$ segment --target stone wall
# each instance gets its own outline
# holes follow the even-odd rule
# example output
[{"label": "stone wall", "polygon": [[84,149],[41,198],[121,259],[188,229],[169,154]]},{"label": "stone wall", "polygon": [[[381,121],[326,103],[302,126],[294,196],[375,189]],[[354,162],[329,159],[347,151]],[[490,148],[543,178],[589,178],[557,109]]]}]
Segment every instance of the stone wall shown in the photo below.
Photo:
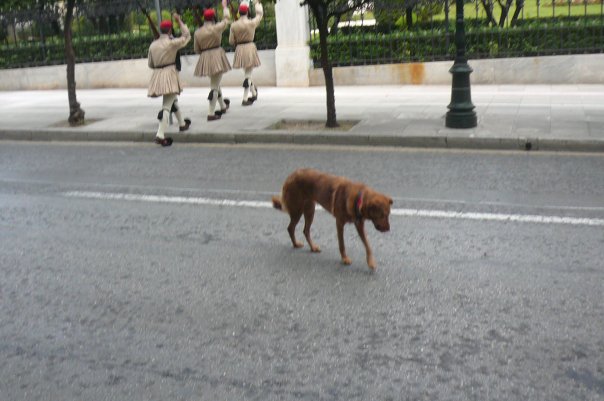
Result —
[{"label": "stone wall", "polygon": [[[470,77],[473,84],[604,84],[604,54],[596,54],[502,59],[468,60],[474,71]],[[454,62],[442,62],[398,64],[334,68],[334,78],[336,85],[451,85],[450,68]],[[76,86],[81,89],[127,87],[147,87],[151,73],[146,59],[76,64]],[[310,68],[310,62],[301,66],[299,61],[294,71],[288,64],[294,62],[286,57],[281,57],[281,73],[277,71],[278,50],[259,51],[262,66],[254,70],[253,76],[258,86],[322,86],[324,82],[322,69]],[[0,90],[66,89],[66,66],[62,65],[43,67],[0,70]],[[209,79],[192,76],[198,56],[187,56],[182,59],[181,79],[185,87],[209,87]],[[240,86],[243,79],[243,70],[232,70],[224,75],[222,86]],[[280,54],[293,52],[292,48],[287,48]],[[228,58],[232,61],[233,53],[227,53]],[[294,55],[293,60],[301,60],[299,55]],[[282,80],[277,79],[280,73]]]},{"label": "stone wall", "polygon": [[[604,84],[604,54],[575,55],[498,59],[468,60],[474,71],[470,76],[472,84]],[[336,85],[364,85],[411,84],[415,85],[430,84],[451,84],[451,75],[449,71],[454,61],[442,62],[399,64],[334,68],[334,80]],[[321,69],[313,69],[310,73],[310,86],[324,85],[323,73]]]},{"label": "stone wall", "polygon": [[[76,64],[76,82],[77,88],[85,89],[100,88],[125,88],[148,87],[151,71],[147,65],[147,59],[136,59],[104,62]],[[66,65],[0,70],[0,90],[29,90],[62,89],[66,88]],[[275,63],[275,50],[264,50],[258,52],[263,66],[253,71],[253,77],[258,86],[276,86]],[[180,75],[181,81],[185,87],[209,87],[209,77],[200,78],[193,75],[199,55],[181,57],[182,69]],[[243,79],[243,70],[231,70],[223,76],[222,86],[241,86]],[[232,65],[234,53],[230,52],[226,54]]]},{"label": "stone wall", "polygon": [[[468,60],[474,72],[469,76],[473,85],[534,84],[554,85],[559,84],[604,84],[604,54],[537,57],[503,59]],[[452,60],[429,63],[394,64],[353,67],[342,67],[334,68],[334,78],[336,85],[451,85],[451,77],[449,70],[453,64]],[[82,89],[105,88],[147,88],[151,71],[147,66],[147,59],[80,64],[76,64],[76,79],[77,87]],[[293,61],[300,56],[295,54],[292,58],[282,58],[281,73],[290,78],[278,80],[276,49],[259,51],[262,66],[254,70],[253,76],[258,86],[324,86],[323,70],[310,68],[310,61],[307,67],[301,67]],[[67,87],[65,65],[57,66],[0,70],[0,90],[22,90],[63,89]],[[198,56],[187,56],[182,59],[182,69],[180,76],[185,87],[209,87],[209,79],[192,76]],[[232,70],[225,74],[222,82],[222,86],[240,86],[243,79],[243,70]],[[292,74],[287,62],[295,64],[298,70],[296,74]],[[232,60],[233,53],[226,55]],[[284,51],[291,52],[291,48]]]}]

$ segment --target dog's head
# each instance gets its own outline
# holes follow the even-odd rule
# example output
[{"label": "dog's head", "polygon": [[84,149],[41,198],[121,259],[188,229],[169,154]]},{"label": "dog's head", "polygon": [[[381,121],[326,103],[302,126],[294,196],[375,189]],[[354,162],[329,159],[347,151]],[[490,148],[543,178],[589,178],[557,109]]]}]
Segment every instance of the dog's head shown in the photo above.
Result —
[{"label": "dog's head", "polygon": [[381,232],[387,232],[390,228],[389,219],[390,211],[390,207],[393,203],[393,200],[388,196],[375,192],[367,195],[364,207],[365,210],[364,217],[372,221],[376,229]]}]

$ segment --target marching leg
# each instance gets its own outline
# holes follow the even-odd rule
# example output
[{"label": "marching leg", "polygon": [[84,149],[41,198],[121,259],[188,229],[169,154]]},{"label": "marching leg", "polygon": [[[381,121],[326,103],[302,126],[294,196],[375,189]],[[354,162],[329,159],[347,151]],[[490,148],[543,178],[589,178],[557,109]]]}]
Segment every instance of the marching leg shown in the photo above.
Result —
[{"label": "marching leg", "polygon": [[249,96],[251,77],[252,68],[245,68],[244,76],[245,78],[243,83],[244,91],[242,105],[244,106],[248,106],[254,103],[250,100],[248,96]]},{"label": "marching leg", "polygon": [[212,121],[217,120],[221,118],[220,112],[215,112],[216,105],[217,101],[217,90],[211,89],[208,95],[209,106],[207,118],[207,121]]},{"label": "marching leg", "polygon": [[191,123],[191,121],[188,117],[183,119],[181,112],[179,108],[177,96],[175,95],[174,94],[175,99],[173,105],[174,103],[174,108],[176,109],[175,114],[177,118],[179,125],[179,131],[184,131],[188,130]]},{"label": "marching leg", "polygon": [[163,95],[163,102],[161,116],[158,128],[155,139],[155,143],[159,144],[164,147],[172,145],[172,138],[168,137],[167,139],[165,136],[165,130],[167,129],[169,116],[171,108],[175,98],[175,95]]},{"label": "marching leg", "polygon": [[223,98],[221,89],[220,84],[223,74],[221,73],[215,75],[217,80],[216,85],[218,92],[218,100],[220,107],[220,115],[225,114],[230,104],[230,100],[226,98]]},{"label": "marching leg", "polygon": [[209,108],[207,117],[207,121],[212,121],[217,120],[221,118],[221,112],[215,112],[216,105],[218,98],[218,87],[216,74],[209,77],[211,82],[210,85],[210,91],[208,97],[209,104]]},{"label": "marching leg", "polygon": [[255,84],[251,79],[251,75],[252,71],[250,71],[250,90],[252,95],[249,99],[250,101],[255,102],[257,99],[257,94],[258,96],[257,89],[257,88]]}]

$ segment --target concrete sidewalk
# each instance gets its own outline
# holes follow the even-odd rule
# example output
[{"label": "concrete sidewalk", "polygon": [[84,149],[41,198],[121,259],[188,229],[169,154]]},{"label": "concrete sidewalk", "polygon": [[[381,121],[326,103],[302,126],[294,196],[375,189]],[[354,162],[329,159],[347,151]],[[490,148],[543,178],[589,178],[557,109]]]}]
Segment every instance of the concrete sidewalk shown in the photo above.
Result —
[{"label": "concrete sidewalk", "polygon": [[[242,87],[223,87],[223,94],[232,100],[230,111],[219,121],[207,122],[207,88],[185,88],[179,102],[184,115],[192,119],[191,130],[179,134],[176,124],[169,127],[168,134],[173,137],[176,145],[180,142],[263,143],[326,144],[450,148],[593,151],[604,152],[604,84],[598,85],[540,85],[472,86],[472,97],[478,117],[478,127],[471,129],[449,129],[445,127],[445,116],[451,93],[451,86],[354,86],[336,87],[336,108],[338,121],[359,121],[350,130],[277,130],[271,128],[281,120],[326,121],[325,87],[297,88],[260,87],[258,101],[251,107],[241,107]],[[0,139],[18,140],[123,141],[141,141],[152,142],[157,128],[156,116],[161,107],[161,99],[146,98],[146,88],[126,89],[77,90],[78,99],[86,113],[87,125],[71,129],[67,125],[68,103],[66,90],[3,92],[0,107]]]}]

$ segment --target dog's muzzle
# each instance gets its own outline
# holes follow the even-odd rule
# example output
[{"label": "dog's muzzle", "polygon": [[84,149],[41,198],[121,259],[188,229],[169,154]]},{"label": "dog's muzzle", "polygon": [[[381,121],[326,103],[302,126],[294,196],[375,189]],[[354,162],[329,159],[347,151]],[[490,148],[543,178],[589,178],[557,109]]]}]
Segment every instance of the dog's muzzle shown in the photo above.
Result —
[{"label": "dog's muzzle", "polygon": [[390,229],[389,223],[383,224],[374,223],[375,229],[381,232],[388,232]]}]

